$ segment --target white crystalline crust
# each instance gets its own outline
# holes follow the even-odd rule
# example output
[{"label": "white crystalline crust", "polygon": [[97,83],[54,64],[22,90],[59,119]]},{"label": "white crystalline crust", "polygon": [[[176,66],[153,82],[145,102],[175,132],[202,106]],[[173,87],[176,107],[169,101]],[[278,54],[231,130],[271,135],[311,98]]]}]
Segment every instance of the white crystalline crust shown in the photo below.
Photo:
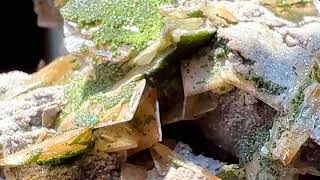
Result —
[{"label": "white crystalline crust", "polygon": [[[292,22],[284,19],[277,16],[265,7],[261,5],[259,1],[241,1],[229,2],[223,1],[222,3],[238,20],[237,24],[226,27],[219,27],[217,33],[218,38],[228,39],[227,47],[233,52],[228,55],[230,61],[226,63],[230,63],[235,73],[239,73],[246,77],[250,70],[266,81],[270,81],[284,88],[279,94],[270,94],[257,92],[257,97],[278,110],[288,110],[288,104],[290,100],[294,95],[294,90],[302,79],[306,78],[311,66],[314,62],[313,57],[315,53],[320,52],[320,20],[319,16],[310,17],[306,17],[302,20],[297,22]],[[252,65],[248,65],[242,62],[243,59],[252,61]],[[233,79],[227,71],[224,75],[227,79]],[[235,83],[237,87],[243,89],[243,85]],[[319,6],[316,1],[315,3],[319,11]],[[252,92],[249,87],[245,90]]]},{"label": "white crystalline crust", "polygon": [[217,174],[220,167],[221,168],[223,164],[223,163],[217,160],[215,160],[211,158],[206,157],[200,154],[201,155],[196,155],[192,153],[192,150],[190,146],[181,142],[179,142],[176,146],[174,150],[174,151],[183,156],[187,159],[202,167],[203,168],[210,170],[212,173]]},{"label": "white crystalline crust", "polygon": [[0,101],[3,97],[4,98],[13,90],[19,91],[19,89],[23,90],[23,86],[22,86],[25,80],[27,80],[31,77],[28,74],[20,71],[10,71],[12,72],[4,73],[0,74]]},{"label": "white crystalline crust", "polygon": [[40,134],[46,131],[53,131],[41,126],[43,112],[45,112],[46,108],[54,106],[59,107],[64,106],[64,92],[62,87],[58,86],[53,86],[51,87],[40,88],[35,90],[21,95],[11,100],[1,102],[0,107],[0,142],[2,146],[4,155],[7,155],[22,149],[30,144],[34,144]]}]

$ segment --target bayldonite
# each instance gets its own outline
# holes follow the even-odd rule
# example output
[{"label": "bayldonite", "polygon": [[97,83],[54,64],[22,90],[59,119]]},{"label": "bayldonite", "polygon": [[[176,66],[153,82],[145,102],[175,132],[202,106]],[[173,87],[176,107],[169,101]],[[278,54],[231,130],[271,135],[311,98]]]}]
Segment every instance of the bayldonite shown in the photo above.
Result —
[{"label": "bayldonite", "polygon": [[138,52],[146,47],[150,41],[159,38],[161,30],[163,17],[159,13],[159,9],[161,5],[168,4],[172,0],[69,0],[61,10],[61,13],[66,21],[76,25],[81,31],[81,35],[84,30],[87,37],[94,42],[97,47],[106,46],[112,50],[116,50],[121,45],[128,45],[132,47],[135,52]]}]

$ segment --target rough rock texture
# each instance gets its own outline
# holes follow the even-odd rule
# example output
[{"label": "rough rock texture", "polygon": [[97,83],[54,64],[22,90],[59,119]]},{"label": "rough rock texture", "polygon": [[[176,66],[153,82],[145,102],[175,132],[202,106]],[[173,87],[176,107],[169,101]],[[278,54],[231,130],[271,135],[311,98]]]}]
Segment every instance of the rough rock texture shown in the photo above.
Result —
[{"label": "rough rock texture", "polygon": [[86,157],[81,161],[80,162],[81,174],[79,178],[84,180],[99,179],[117,180],[120,179],[120,169],[122,164],[125,160],[123,155],[122,157],[122,154],[112,154],[110,155],[102,153],[99,153],[99,154]]},{"label": "rough rock texture", "polygon": [[238,156],[237,148],[237,144],[240,138],[250,132],[255,130],[255,128],[260,127],[266,124],[272,124],[272,119],[276,114],[275,110],[270,107],[257,99],[253,96],[243,91],[236,89],[227,94],[223,95],[219,98],[219,103],[218,107],[214,111],[210,112],[201,120],[197,122],[207,138],[217,145],[222,149],[230,153],[235,156]]},{"label": "rough rock texture", "polygon": [[51,132],[46,128],[42,127],[42,117],[45,112],[54,108],[60,109],[64,104],[64,92],[62,86],[53,86],[51,87],[39,88],[35,90],[27,92],[18,96],[18,97],[0,103],[0,144],[3,151],[3,155],[7,155],[22,149],[22,148],[27,146],[27,145],[35,143],[40,134]]},{"label": "rough rock texture", "polygon": [[11,172],[7,172],[6,177],[11,177],[16,179],[17,180],[30,179],[47,180],[51,179],[60,180],[73,179],[77,179],[79,175],[79,170],[80,172],[79,166],[75,164],[65,164],[67,165],[51,166],[43,166],[37,165],[29,166],[18,168],[11,168],[10,171]]},{"label": "rough rock texture", "polygon": [[70,160],[64,164],[42,166],[44,165],[35,165],[25,166],[21,168],[11,168],[7,173],[7,177],[14,177],[18,180],[29,179],[50,180],[54,179],[59,180],[75,180],[73,179],[90,180],[104,179],[111,180],[116,180],[120,179],[120,175],[119,171],[124,160],[124,156],[120,154],[112,154],[110,155],[102,153],[98,153],[100,154],[94,155],[87,154],[83,158],[76,160]]}]

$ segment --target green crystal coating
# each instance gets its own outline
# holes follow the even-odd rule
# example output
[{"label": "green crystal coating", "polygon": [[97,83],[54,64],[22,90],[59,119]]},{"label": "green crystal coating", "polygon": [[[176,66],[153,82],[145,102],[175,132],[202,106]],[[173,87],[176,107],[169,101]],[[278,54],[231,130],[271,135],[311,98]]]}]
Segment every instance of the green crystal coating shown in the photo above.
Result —
[{"label": "green crystal coating", "polygon": [[159,37],[161,30],[163,17],[159,13],[159,7],[163,4],[169,3],[171,0],[71,0],[61,9],[61,13],[66,20],[77,24],[81,28],[89,28],[94,27],[98,29],[92,33],[90,38],[98,45],[107,45],[115,48],[119,45],[124,44],[133,46],[136,50],[140,50],[146,47],[148,42]]}]

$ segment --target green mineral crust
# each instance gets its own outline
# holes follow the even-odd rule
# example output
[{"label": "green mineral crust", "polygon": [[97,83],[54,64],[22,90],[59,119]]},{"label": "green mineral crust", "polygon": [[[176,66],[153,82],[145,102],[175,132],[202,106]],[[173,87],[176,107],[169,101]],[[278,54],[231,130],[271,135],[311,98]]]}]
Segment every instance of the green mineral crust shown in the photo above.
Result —
[{"label": "green mineral crust", "polygon": [[120,45],[130,45],[134,47],[137,52],[147,47],[149,41],[155,40],[159,38],[163,24],[163,18],[159,13],[159,6],[170,3],[170,0],[69,0],[61,10],[61,12],[65,20],[75,23],[79,28],[90,29],[95,29],[89,33],[90,38],[98,45],[107,45],[113,48],[115,48]]}]

